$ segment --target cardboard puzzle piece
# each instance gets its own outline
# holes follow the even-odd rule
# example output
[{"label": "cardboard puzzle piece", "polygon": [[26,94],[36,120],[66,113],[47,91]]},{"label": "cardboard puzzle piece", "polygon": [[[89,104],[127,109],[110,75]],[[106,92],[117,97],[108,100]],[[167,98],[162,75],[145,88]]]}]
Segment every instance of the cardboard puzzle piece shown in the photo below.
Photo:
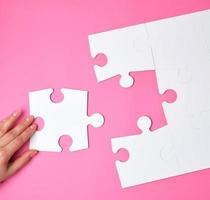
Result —
[{"label": "cardboard puzzle piece", "polygon": [[209,81],[210,67],[210,62],[196,69],[172,67],[157,67],[156,70],[157,81],[160,92],[161,93],[166,90],[166,86],[176,91],[178,100],[169,108],[169,105],[165,104],[164,107],[165,113],[168,123],[174,123],[174,121],[177,121],[176,118],[180,119],[180,115],[190,116],[210,109],[210,95],[208,91],[210,91]]},{"label": "cardboard puzzle piece", "polygon": [[[193,116],[186,116],[180,112],[180,118],[174,118],[174,124],[170,121],[168,125],[152,132],[149,129],[151,121],[148,117],[143,117],[138,120],[138,127],[143,130],[143,134],[112,139],[112,149],[115,154],[121,149],[126,149],[129,153],[129,158],[126,162],[116,161],[116,166],[120,179],[121,184],[123,188],[129,187],[150,182],[159,180],[205,169],[210,168],[210,159],[209,155],[210,149],[210,137],[209,130],[210,110],[208,110]],[[205,117],[201,121],[200,117]]]},{"label": "cardboard puzzle piece", "polygon": [[157,132],[153,133],[149,130],[151,126],[151,122],[150,118],[146,117],[140,117],[137,123],[138,127],[142,130],[142,134],[112,139],[112,149],[115,154],[121,149],[126,149],[129,153],[129,158],[126,162],[116,161],[116,165],[117,169],[120,179],[122,187],[124,188],[137,185],[166,178],[177,175],[179,172],[179,164],[172,144],[170,138],[170,132],[167,126],[157,130]]},{"label": "cardboard puzzle piece", "polygon": [[128,74],[131,72],[139,71],[154,70],[154,64],[153,59],[152,50],[148,42],[148,36],[146,32],[145,25],[141,25],[131,26],[130,27],[109,31],[91,35],[88,36],[91,53],[91,56],[94,58],[101,53],[107,56],[107,65],[102,67],[98,65],[94,66],[95,71],[98,82],[106,80],[115,76],[119,75],[121,76],[120,83],[121,87],[129,87],[133,85],[134,79]]},{"label": "cardboard puzzle piece", "polygon": [[209,40],[210,23],[209,20],[210,10],[206,10],[208,11],[203,11],[171,18],[161,20],[148,23],[146,23],[146,27],[149,39],[148,39],[152,48],[154,58],[155,66],[158,67],[165,67],[163,66],[172,67],[187,67],[191,69],[199,68],[207,63],[209,59],[209,53],[206,47]]},{"label": "cardboard puzzle piece", "polygon": [[[179,92],[180,99],[185,98],[185,101],[181,102],[185,111],[187,107],[190,113],[203,111],[209,108],[210,96],[207,91],[210,89],[209,83],[210,63],[210,56],[208,47],[210,30],[210,24],[209,20],[210,14],[210,9],[205,11],[203,11],[162,20],[151,22],[146,24],[149,40],[152,47],[156,71],[158,74],[158,84],[161,91],[159,92],[164,92],[167,88],[171,88]],[[165,111],[170,110],[171,113],[175,113],[170,108]],[[173,77],[169,80],[167,76]],[[182,107],[179,106],[181,113]],[[166,74],[162,71],[168,72]]]},{"label": "cardboard puzzle piece", "polygon": [[198,66],[205,64],[210,58],[210,40],[209,36],[210,32],[210,21],[209,23],[210,10],[206,10],[204,11],[198,12],[152,22],[123,28],[114,30],[91,35],[89,35],[89,43],[92,57],[95,57],[101,53],[107,55],[108,62],[106,66],[102,67],[98,65],[94,66],[96,75],[98,82],[111,78],[118,75],[121,75],[120,84],[123,87],[131,87],[134,81],[128,72],[151,70],[155,69],[155,66],[174,66],[194,68],[198,68]]},{"label": "cardboard puzzle piece", "polygon": [[[202,28],[204,31],[205,37],[204,37],[206,41],[208,50],[209,52],[209,57],[210,55],[210,19],[209,21],[210,17],[210,11],[208,10],[206,11],[204,11],[202,17],[201,15],[202,20],[201,18],[202,23],[201,24]],[[210,57],[209,58],[210,60]]]},{"label": "cardboard puzzle piece", "polygon": [[210,91],[208,85],[209,73],[210,75],[209,63],[197,69],[190,69],[190,79],[187,79],[187,81],[183,81],[183,77],[188,77],[189,71],[176,68],[156,68],[157,80],[160,91],[164,91],[166,86],[174,89],[177,93],[177,99],[175,103],[169,107],[166,103],[164,107],[165,114],[170,128],[170,135],[172,140],[175,147],[176,154],[179,160],[181,172],[181,174],[187,173],[203,169],[210,168],[210,159],[208,153],[210,150],[210,136],[209,132],[210,108],[209,104],[210,96],[208,90]]},{"label": "cardboard puzzle piece", "polygon": [[73,141],[72,146],[68,149],[71,151],[76,151],[88,148],[88,139],[87,126],[91,125],[95,127],[99,127],[103,125],[104,119],[102,115],[98,113],[96,113],[91,116],[87,116],[87,110],[88,92],[84,91],[69,89],[62,88],[61,91],[64,96],[64,101],[57,103],[53,103],[50,98],[50,96],[54,89],[47,89],[38,91],[34,91],[29,93],[30,108],[30,113],[36,117],[41,117],[44,121],[44,128],[36,133],[30,140],[30,149],[35,149],[40,151],[44,151],[59,152],[62,150],[58,143],[59,138],[64,135],[70,136]]}]

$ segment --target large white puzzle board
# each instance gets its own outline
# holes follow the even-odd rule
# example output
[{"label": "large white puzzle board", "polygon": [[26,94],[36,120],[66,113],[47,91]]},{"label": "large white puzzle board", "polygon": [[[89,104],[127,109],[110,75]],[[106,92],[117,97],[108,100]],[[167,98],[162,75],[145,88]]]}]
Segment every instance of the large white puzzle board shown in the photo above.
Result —
[{"label": "large white puzzle board", "polygon": [[116,165],[121,182],[122,187],[128,187],[157,180],[196,171],[210,167],[210,158],[209,154],[210,150],[210,88],[209,80],[210,72],[210,53],[209,48],[210,34],[210,10],[177,17],[149,23],[146,24],[149,39],[148,40],[152,48],[154,59],[158,85],[161,93],[168,89],[172,89],[176,91],[178,97],[176,102],[172,105],[164,104],[165,115],[167,119],[168,125],[151,133],[148,129],[149,125],[145,128],[145,124],[148,124],[148,118],[140,118],[138,122],[143,128],[143,134],[119,138],[112,139],[112,144],[113,152],[116,153],[119,149],[124,148],[128,150],[130,156],[127,162],[116,161]]}]

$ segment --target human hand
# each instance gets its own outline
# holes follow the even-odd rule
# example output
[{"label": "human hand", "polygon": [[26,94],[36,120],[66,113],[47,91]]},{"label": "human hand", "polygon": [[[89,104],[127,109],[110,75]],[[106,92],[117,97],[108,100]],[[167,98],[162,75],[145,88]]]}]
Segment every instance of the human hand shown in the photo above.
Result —
[{"label": "human hand", "polygon": [[37,128],[37,126],[34,122],[34,118],[33,116],[29,116],[22,122],[16,125],[15,124],[17,120],[20,116],[23,113],[20,111],[16,111],[9,116],[5,119],[0,122],[0,182],[2,182],[14,174],[32,159],[37,153],[37,151],[33,150],[29,150],[24,153],[13,161],[11,159],[15,152],[22,147],[25,142],[34,134]]}]

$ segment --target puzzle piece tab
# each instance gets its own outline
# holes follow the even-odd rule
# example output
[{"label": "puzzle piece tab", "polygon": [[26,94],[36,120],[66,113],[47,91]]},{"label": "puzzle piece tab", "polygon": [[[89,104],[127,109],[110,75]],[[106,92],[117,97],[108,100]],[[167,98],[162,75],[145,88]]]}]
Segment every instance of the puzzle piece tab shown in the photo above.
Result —
[{"label": "puzzle piece tab", "polygon": [[129,87],[133,85],[134,79],[128,74],[131,72],[139,71],[154,70],[154,64],[153,59],[152,50],[148,42],[148,36],[144,25],[135,25],[137,26],[132,26],[125,28],[109,31],[92,35],[89,35],[89,43],[92,57],[94,58],[100,53],[104,53],[107,57],[107,65],[102,67],[98,65],[94,66],[95,71],[98,82],[106,80],[115,76],[119,75],[121,76],[120,83],[121,87]]},{"label": "puzzle piece tab", "polygon": [[88,138],[87,127],[89,124],[95,127],[100,127],[104,123],[104,119],[102,115],[98,113],[96,113],[91,116],[87,116],[87,108],[88,92],[84,91],[63,88],[61,91],[64,96],[64,100],[59,103],[54,103],[50,100],[50,96],[54,90],[48,89],[37,91],[31,92],[29,93],[30,109],[30,113],[36,117],[41,117],[44,121],[44,127],[41,131],[37,131],[37,133],[31,138],[30,143],[30,149],[35,149],[41,151],[45,151],[60,152],[61,148],[58,143],[59,138],[63,135],[67,135],[71,137],[73,141],[72,146],[68,149],[71,151],[75,151],[84,149],[88,148]]}]

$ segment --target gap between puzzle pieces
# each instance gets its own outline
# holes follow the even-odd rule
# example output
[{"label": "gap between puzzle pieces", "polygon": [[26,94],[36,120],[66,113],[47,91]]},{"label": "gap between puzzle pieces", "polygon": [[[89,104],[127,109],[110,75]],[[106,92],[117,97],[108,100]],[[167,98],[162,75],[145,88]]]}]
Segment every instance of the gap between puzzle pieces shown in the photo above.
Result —
[{"label": "gap between puzzle pieces", "polygon": [[[162,102],[172,103],[176,100],[177,96],[175,91],[171,90],[167,90],[162,94],[159,93],[156,77],[155,71],[135,72],[131,73],[132,77],[134,77],[135,83],[132,87],[128,88],[124,88],[119,86],[118,82],[120,77],[118,76],[107,81],[103,82],[103,84],[97,84],[95,88],[90,91],[91,103],[96,109],[101,111],[104,115],[106,119],[106,125],[102,128],[109,132],[109,138],[116,137],[120,137],[128,135],[132,133],[138,132],[138,128],[136,126],[136,122],[139,117],[146,115],[150,116],[153,120],[153,129],[157,129],[167,124],[167,122],[162,105]],[[109,127],[113,127],[111,134]],[[156,116],[162,116],[162,118],[158,117]],[[118,124],[116,127],[116,123]]]}]

